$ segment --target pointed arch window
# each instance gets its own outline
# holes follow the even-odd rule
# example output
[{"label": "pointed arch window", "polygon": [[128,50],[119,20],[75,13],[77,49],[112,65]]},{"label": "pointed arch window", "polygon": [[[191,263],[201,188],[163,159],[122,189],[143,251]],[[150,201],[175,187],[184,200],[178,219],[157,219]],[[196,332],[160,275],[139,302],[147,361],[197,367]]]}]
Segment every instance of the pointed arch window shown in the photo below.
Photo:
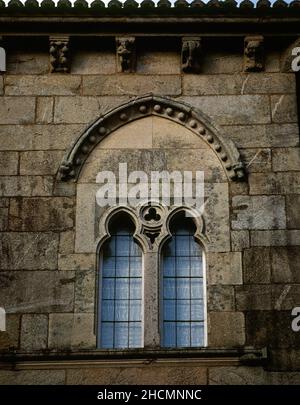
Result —
[{"label": "pointed arch window", "polygon": [[110,239],[104,243],[101,250],[100,259],[99,294],[99,302],[98,343],[98,348],[137,348],[143,346],[143,333],[142,286],[143,272],[142,253],[141,249],[133,239],[134,230],[134,226],[127,215],[116,215],[111,224],[110,229]]},{"label": "pointed arch window", "polygon": [[205,327],[205,284],[203,266],[203,253],[202,249],[194,237],[195,229],[193,222],[190,218],[186,218],[183,212],[175,217],[171,224],[170,228],[172,236],[164,245],[162,249],[161,262],[161,275],[162,279],[161,286],[162,291],[161,298],[162,315],[161,316],[161,336],[162,346],[167,347],[201,347],[206,345],[205,338],[206,334]]}]

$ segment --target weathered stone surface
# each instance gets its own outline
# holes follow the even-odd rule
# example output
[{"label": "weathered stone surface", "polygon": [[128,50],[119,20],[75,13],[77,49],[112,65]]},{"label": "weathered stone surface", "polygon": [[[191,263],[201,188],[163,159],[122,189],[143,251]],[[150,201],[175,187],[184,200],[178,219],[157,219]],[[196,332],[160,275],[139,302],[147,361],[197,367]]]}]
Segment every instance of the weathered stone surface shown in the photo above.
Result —
[{"label": "weathered stone surface", "polygon": [[229,74],[234,74],[239,73],[243,71],[243,57],[241,53],[237,53],[233,48],[229,50],[219,51],[213,51],[206,53],[205,57],[202,62],[202,72],[206,74],[218,74],[222,73]]},{"label": "weathered stone surface", "polygon": [[7,175],[16,175],[18,172],[18,153],[14,152],[0,152],[0,175]]},{"label": "weathered stone surface", "polygon": [[239,231],[231,231],[231,243],[232,251],[243,251],[243,250],[248,248],[250,244],[249,232],[246,230],[243,230]]},{"label": "weathered stone surface", "polygon": [[296,246],[300,245],[300,230],[275,230],[271,231],[251,231],[250,235],[251,245],[254,246]]},{"label": "weathered stone surface", "polygon": [[158,117],[147,117],[129,123],[126,125],[114,131],[101,141],[97,148],[104,149],[148,149],[152,148],[153,141],[152,141],[155,123],[159,121],[160,125],[165,122],[171,122]]},{"label": "weathered stone surface", "polygon": [[6,314],[6,331],[8,336],[9,342],[9,347],[12,349],[18,349],[19,347],[19,339],[21,323],[20,321],[21,319],[21,315],[17,314]]},{"label": "weathered stone surface", "polygon": [[80,74],[84,75],[89,74],[111,74],[116,72],[116,66],[115,53],[110,51],[103,51],[103,49],[99,49],[96,53],[94,45],[92,51],[86,49],[86,43],[83,49],[76,49],[72,50],[72,74]]},{"label": "weathered stone surface", "polygon": [[284,197],[278,196],[235,196],[232,200],[233,212],[232,229],[278,229],[286,227],[285,202]]},{"label": "weathered stone surface", "polygon": [[50,196],[52,193],[53,182],[53,178],[49,176],[2,176],[0,179],[0,196],[7,196],[11,197],[20,196]]},{"label": "weathered stone surface", "polygon": [[[275,370],[290,371],[295,371],[299,370],[300,366],[300,350],[298,349],[295,350],[291,348],[287,349],[269,349],[269,356],[270,360],[271,368]],[[283,375],[287,375],[286,371]],[[288,373],[292,375],[296,373],[294,373]]]},{"label": "weathered stone surface", "polygon": [[[176,123],[164,118],[154,116],[150,118],[151,132],[153,141],[151,146],[154,148],[160,148],[167,149],[171,148],[180,149],[207,149],[209,148],[205,142],[198,136],[191,131],[181,126]],[[143,124],[145,124],[145,120],[138,120]]]},{"label": "weathered stone surface", "polygon": [[1,124],[29,124],[34,122],[35,114],[35,97],[2,97],[0,105],[0,118]]},{"label": "weathered stone surface", "polygon": [[246,345],[257,347],[264,347],[268,346],[271,348],[300,348],[300,343],[298,335],[292,330],[291,325],[292,320],[291,311],[280,311],[276,310],[270,311],[250,311],[246,312],[246,329],[247,333],[246,340]]},{"label": "weathered stone surface", "polygon": [[295,92],[295,75],[291,74],[286,74],[250,73],[252,74],[241,75],[237,74],[233,75],[232,74],[228,75],[221,74],[217,75],[203,75],[199,76],[195,75],[183,76],[183,94],[188,95],[226,95],[235,94],[239,95],[252,94],[270,94],[279,93],[283,94]]},{"label": "weathered stone surface", "polygon": [[252,73],[244,76],[243,89],[241,94],[272,94],[276,93],[283,94],[291,94],[295,93],[296,89],[295,79],[295,75],[291,73]]},{"label": "weathered stone surface", "polygon": [[212,95],[226,95],[241,94],[244,78],[243,76],[239,75],[226,75],[222,74],[216,75],[205,75],[183,75],[183,94],[190,96],[195,95],[199,96]]},{"label": "weathered stone surface", "polygon": [[286,284],[282,285],[272,285],[272,309],[280,311],[284,310],[288,310],[292,311],[292,310],[300,301],[300,285],[295,285]]},{"label": "weathered stone surface", "polygon": [[73,311],[74,303],[74,284],[75,280],[73,272],[41,271],[10,271],[8,272],[0,272],[1,291],[0,292],[0,306],[4,307],[7,313],[32,313],[55,312]]},{"label": "weathered stone surface", "polygon": [[51,175],[56,174],[60,165],[64,155],[64,151],[31,151],[27,152],[20,152],[20,175]]},{"label": "weathered stone surface", "polygon": [[249,176],[250,194],[300,194],[300,175],[296,172],[280,172],[278,173],[251,173]]},{"label": "weathered stone surface", "polygon": [[280,72],[280,64],[281,52],[279,51],[268,50],[265,55],[265,71],[268,72]]},{"label": "weathered stone surface", "polygon": [[119,97],[103,97],[99,98],[95,97],[58,97],[55,99],[54,120],[55,123],[65,123],[74,124],[89,123],[94,121],[106,112],[119,105],[127,101],[130,98],[121,96]]},{"label": "weathered stone surface", "polygon": [[31,74],[29,75],[36,74],[47,74],[49,71],[49,55],[45,52],[40,52],[27,49],[20,51],[10,49],[7,55],[7,71],[11,74]]},{"label": "weathered stone surface", "polygon": [[96,193],[99,187],[99,184],[78,184],[77,188],[76,211],[76,223],[75,246],[75,253],[89,253],[96,252],[95,242],[97,237],[96,232],[95,226],[96,210]]},{"label": "weathered stone surface", "polygon": [[300,373],[291,372],[289,373],[272,372],[264,371],[263,368],[257,367],[242,367],[213,367],[209,369],[209,384],[212,385],[283,385],[287,384],[294,385],[299,385],[300,377]]},{"label": "weathered stone surface", "polygon": [[227,135],[235,143],[238,148],[254,148],[259,147],[263,148],[280,147],[291,147],[299,145],[299,128],[297,124],[270,124],[268,125],[251,125],[241,126],[233,125],[222,127],[223,130]]},{"label": "weathered stone surface", "polygon": [[208,239],[207,250],[210,252],[230,252],[230,239],[228,236],[230,231],[229,222],[229,206],[228,187],[228,183],[219,183],[213,184],[205,183],[205,205],[204,216],[206,227],[206,232]]},{"label": "weathered stone surface", "polygon": [[216,285],[211,286],[207,286],[207,290],[208,301],[207,306],[208,312],[215,311],[234,311],[235,309],[234,286]]},{"label": "weathered stone surface", "polygon": [[18,371],[4,370],[0,370],[0,385],[63,385],[65,382],[65,370],[22,370]]},{"label": "weathered stone surface", "polygon": [[71,182],[63,182],[58,180],[54,183],[53,192],[53,196],[64,197],[75,197],[76,195],[76,184]]},{"label": "weathered stone surface", "polygon": [[94,76],[83,76],[82,88],[83,90],[83,95],[91,96],[104,95],[140,95],[152,92],[152,93],[160,95],[170,95],[175,96],[181,94],[181,78],[179,74],[178,76],[172,75],[163,75],[159,76],[143,75],[96,75]]},{"label": "weathered stone surface", "polygon": [[248,173],[257,172],[267,172],[271,171],[271,149],[254,149],[241,149],[240,151],[242,160],[245,166]]},{"label": "weathered stone surface", "polygon": [[96,340],[94,333],[94,314],[50,314],[49,319],[49,347],[52,348],[62,349],[73,348],[95,348]]},{"label": "weathered stone surface", "polygon": [[292,194],[286,196],[286,205],[287,223],[287,227],[290,229],[300,229],[300,214],[299,210],[300,204],[300,194]]},{"label": "weathered stone surface", "polygon": [[244,285],[242,286],[236,286],[235,288],[236,306],[237,310],[241,311],[262,310],[272,310],[272,304],[271,287],[268,285]]},{"label": "weathered stone surface", "polygon": [[275,172],[286,171],[300,171],[300,148],[279,148],[277,149],[273,149],[272,154],[272,165],[273,169]]},{"label": "weathered stone surface", "polygon": [[58,258],[58,266],[59,270],[94,270],[95,268],[95,254],[81,253],[83,254],[60,254]]},{"label": "weathered stone surface", "polygon": [[239,312],[210,312],[208,315],[208,342],[209,346],[214,347],[235,347],[244,345],[245,341],[245,324],[244,317],[243,313]]},{"label": "weathered stone surface", "polygon": [[180,62],[180,58],[178,52],[168,52],[168,50],[162,52],[154,50],[150,52],[144,51],[138,54],[137,61],[137,72],[141,74],[181,74]]},{"label": "weathered stone surface", "polygon": [[33,95],[43,96],[56,95],[76,95],[80,94],[81,80],[81,76],[69,75],[42,75],[41,76],[33,75],[20,76],[16,75],[6,75],[5,89],[6,95],[12,96]]},{"label": "weathered stone surface", "polygon": [[36,117],[36,123],[41,124],[48,124],[53,122],[53,120],[54,98],[50,97],[39,97],[37,98]]},{"label": "weathered stone surface", "polygon": [[4,89],[3,82],[3,78],[4,77],[0,76],[0,95],[3,95],[4,91],[3,92]]},{"label": "weathered stone surface", "polygon": [[297,105],[296,94],[291,95],[275,95],[271,96],[271,108],[272,122],[277,123],[288,123],[297,122],[298,118],[297,117]]},{"label": "weathered stone surface", "polygon": [[71,369],[67,370],[67,384],[78,385],[76,384],[105,385],[131,384],[134,385],[138,384],[147,385],[177,385],[191,385],[203,385],[207,383],[207,369],[202,367],[197,367],[192,364],[188,364],[187,366],[178,365],[175,367],[162,365],[156,366],[148,365],[140,366],[117,367],[105,368]]},{"label": "weathered stone surface", "polygon": [[213,120],[220,125],[231,125],[254,124],[263,124],[270,123],[271,121],[269,102],[268,96],[262,95],[231,95],[227,96],[196,96],[192,97],[188,96],[180,97],[181,100],[186,102],[201,110],[202,112],[206,114]]},{"label": "weathered stone surface", "polygon": [[95,282],[96,273],[95,269],[89,271],[81,270],[76,270],[75,293],[75,312],[86,312],[95,313],[95,307],[97,300],[95,300],[95,295],[96,287]]},{"label": "weathered stone surface", "polygon": [[4,231],[8,230],[8,208],[0,208],[0,231]]},{"label": "weathered stone surface", "polygon": [[41,314],[26,314],[22,316],[21,333],[21,349],[27,351],[31,351],[44,349],[47,347],[48,325],[48,316]]},{"label": "weathered stone surface", "polygon": [[0,269],[9,269],[16,270],[20,269],[27,270],[53,269],[57,268],[58,235],[50,232],[40,233],[35,233],[16,232],[12,233],[0,233]]},{"label": "weathered stone surface", "polygon": [[48,231],[65,230],[73,227],[74,222],[73,199],[64,197],[53,197],[49,198],[19,198],[11,199],[10,206],[10,230],[35,231]]},{"label": "weathered stone surface", "polygon": [[286,247],[277,247],[272,250],[271,262],[272,270],[272,281],[275,283],[300,283],[300,251],[299,247],[295,246],[288,246]]},{"label": "weathered stone surface", "polygon": [[84,129],[86,125],[25,125],[27,126],[19,125],[14,126],[12,125],[0,125],[0,150],[46,150],[50,149],[63,150],[70,147],[73,142],[78,138]]},{"label": "weathered stone surface", "polygon": [[244,283],[255,284],[266,284],[270,283],[271,277],[271,262],[270,264],[271,256],[271,249],[267,247],[256,247],[258,248],[245,249],[243,256],[243,267]]},{"label": "weathered stone surface", "polygon": [[59,248],[59,253],[66,254],[74,253],[75,234],[73,230],[69,230],[69,231],[62,232],[60,233]]},{"label": "weathered stone surface", "polygon": [[242,284],[242,272],[241,253],[237,252],[219,253],[211,253],[209,252],[207,256],[207,267],[208,265],[207,275],[208,285],[213,284],[230,284],[228,285],[237,284]]}]

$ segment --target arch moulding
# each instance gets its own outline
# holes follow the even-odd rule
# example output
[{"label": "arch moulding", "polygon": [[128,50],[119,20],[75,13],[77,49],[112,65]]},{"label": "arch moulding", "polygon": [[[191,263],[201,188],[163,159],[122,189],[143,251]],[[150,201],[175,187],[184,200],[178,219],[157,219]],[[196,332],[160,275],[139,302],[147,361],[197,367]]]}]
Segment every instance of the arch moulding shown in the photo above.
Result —
[{"label": "arch moulding", "polygon": [[58,176],[59,180],[66,181],[76,181],[87,158],[92,151],[104,138],[117,129],[133,121],[152,115],[162,117],[173,121],[187,128],[203,139],[215,153],[220,161],[229,180],[242,180],[245,176],[245,170],[238,150],[232,141],[223,137],[215,127],[211,123],[207,116],[187,104],[166,98],[149,94],[151,95],[142,96],[123,104],[100,117],[96,122],[86,129],[73,145],[67,154],[60,167]]}]

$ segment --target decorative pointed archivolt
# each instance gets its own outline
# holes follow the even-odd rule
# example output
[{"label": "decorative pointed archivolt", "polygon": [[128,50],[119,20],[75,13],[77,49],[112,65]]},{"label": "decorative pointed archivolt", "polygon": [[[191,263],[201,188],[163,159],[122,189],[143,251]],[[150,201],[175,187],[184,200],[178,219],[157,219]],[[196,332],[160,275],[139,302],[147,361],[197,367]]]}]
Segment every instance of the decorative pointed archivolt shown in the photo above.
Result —
[{"label": "decorative pointed archivolt", "polygon": [[135,99],[112,110],[101,117],[83,133],[75,143],[63,161],[59,170],[59,179],[63,181],[71,180],[76,181],[83,166],[88,156],[98,143],[99,143],[112,132],[130,122],[152,115],[159,116],[177,123],[187,128],[203,139],[215,153],[218,157],[223,166],[225,172],[230,180],[242,180],[245,176],[245,170],[239,152],[233,143],[227,138],[223,138],[205,115],[188,105],[183,103],[166,98],[150,94]]}]

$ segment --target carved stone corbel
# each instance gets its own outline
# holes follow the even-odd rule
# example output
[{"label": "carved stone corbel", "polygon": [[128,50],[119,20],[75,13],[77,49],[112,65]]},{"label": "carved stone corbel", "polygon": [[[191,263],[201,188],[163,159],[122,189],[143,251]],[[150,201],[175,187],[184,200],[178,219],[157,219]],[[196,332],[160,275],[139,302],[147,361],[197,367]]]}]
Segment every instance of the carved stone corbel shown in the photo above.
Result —
[{"label": "carved stone corbel", "polygon": [[68,73],[70,70],[70,57],[69,52],[70,40],[69,36],[50,36],[50,73]]},{"label": "carved stone corbel", "polygon": [[134,73],[136,69],[136,46],[134,37],[116,37],[116,45],[117,67],[117,71],[125,73]]},{"label": "carved stone corbel", "polygon": [[182,37],[182,48],[181,57],[182,71],[186,73],[199,73],[201,66],[200,64],[201,60],[202,46],[200,37]]},{"label": "carved stone corbel", "polygon": [[256,72],[264,70],[264,40],[263,36],[246,36],[244,42],[244,72]]}]

